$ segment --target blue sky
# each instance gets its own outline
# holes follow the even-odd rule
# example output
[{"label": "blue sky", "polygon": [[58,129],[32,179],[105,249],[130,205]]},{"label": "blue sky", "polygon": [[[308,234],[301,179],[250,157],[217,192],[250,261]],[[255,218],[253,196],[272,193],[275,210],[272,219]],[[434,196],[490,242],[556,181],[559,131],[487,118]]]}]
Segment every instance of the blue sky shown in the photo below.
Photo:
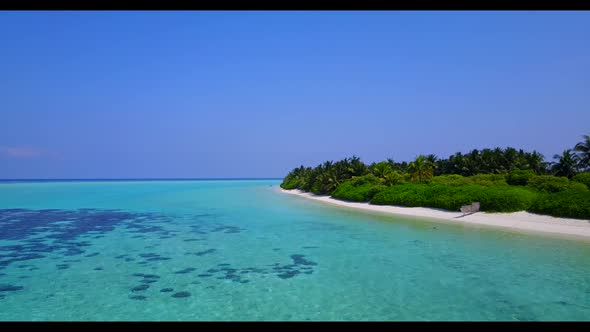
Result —
[{"label": "blue sky", "polygon": [[539,150],[548,158],[581,140],[581,135],[590,133],[590,12],[324,12],[210,12],[0,12],[0,178],[245,177],[281,177],[300,164],[314,166],[323,161],[357,155],[367,162],[385,159],[408,160],[424,152],[446,157],[457,151],[496,146]]}]

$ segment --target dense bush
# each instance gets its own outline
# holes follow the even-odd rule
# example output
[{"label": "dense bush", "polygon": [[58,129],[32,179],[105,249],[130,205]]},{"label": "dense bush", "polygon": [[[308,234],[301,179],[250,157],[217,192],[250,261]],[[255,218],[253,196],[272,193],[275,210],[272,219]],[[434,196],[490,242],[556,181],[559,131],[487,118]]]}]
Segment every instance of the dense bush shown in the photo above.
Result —
[{"label": "dense bush", "polygon": [[454,174],[450,175],[446,175],[436,176],[432,178],[431,183],[433,184],[437,184],[453,186],[461,186],[470,183],[469,178],[460,175]]},{"label": "dense bush", "polygon": [[506,186],[504,187],[490,187],[485,189],[482,196],[480,198],[481,206],[481,210],[492,212],[510,212],[523,211],[529,208],[535,199],[537,195],[533,192],[524,188]]},{"label": "dense bush", "polygon": [[432,184],[438,184],[452,186],[461,186],[469,184],[473,184],[485,186],[487,187],[492,186],[498,186],[507,185],[505,176],[501,174],[478,174],[470,177],[466,177],[459,175],[443,175],[434,177],[430,182]]},{"label": "dense bush", "polygon": [[526,210],[532,203],[536,194],[524,188],[518,188],[507,186],[487,187],[479,185],[473,185],[453,186],[437,184],[423,184],[419,185],[415,184],[407,184],[390,187],[378,193],[370,200],[371,204],[382,205],[395,205],[413,207],[431,207],[457,211],[459,210],[461,206],[475,202],[480,202],[481,211],[502,212],[510,212]]},{"label": "dense bush", "polygon": [[566,217],[584,219],[590,219],[590,192],[570,191],[561,191],[563,192],[551,193],[543,193],[538,195],[531,206],[528,210],[530,212],[549,215],[557,217]]},{"label": "dense bush", "polygon": [[350,180],[345,182],[350,182],[354,187],[366,184],[380,184],[382,180],[373,174],[366,174],[368,175],[354,177]]},{"label": "dense bush", "polygon": [[580,173],[574,176],[571,180],[576,182],[584,184],[589,188],[590,188],[590,172],[583,172],[585,173]]},{"label": "dense bush", "polygon": [[526,186],[531,178],[536,174],[531,170],[516,170],[509,173],[506,177],[506,181],[509,185],[513,185]]},{"label": "dense bush", "polygon": [[299,179],[293,178],[289,178],[291,179],[286,179],[281,183],[280,187],[287,190],[295,189],[299,187]]},{"label": "dense bush", "polygon": [[491,186],[497,186],[508,185],[506,180],[506,176],[502,174],[478,174],[468,178],[471,184],[476,184],[488,187]]},{"label": "dense bush", "polygon": [[568,178],[564,177],[559,177],[548,175],[541,176],[535,176],[530,179],[528,183],[528,187],[542,192],[550,193],[554,193],[564,191],[587,191],[588,189],[585,185],[581,183],[568,180]]},{"label": "dense bush", "polygon": [[377,193],[387,188],[387,186],[381,184],[380,179],[371,174],[365,176],[357,177],[353,179],[346,181],[339,185],[331,195],[332,197],[348,201],[363,202],[367,202]]}]

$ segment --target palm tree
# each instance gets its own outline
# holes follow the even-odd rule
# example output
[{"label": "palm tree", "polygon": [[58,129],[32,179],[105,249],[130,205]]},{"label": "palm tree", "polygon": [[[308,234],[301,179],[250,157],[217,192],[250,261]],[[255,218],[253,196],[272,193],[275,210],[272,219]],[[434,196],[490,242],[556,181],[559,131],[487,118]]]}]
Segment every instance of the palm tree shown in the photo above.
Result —
[{"label": "palm tree", "polygon": [[381,162],[377,163],[373,163],[370,167],[371,171],[372,174],[379,178],[384,179],[387,173],[393,170],[393,168],[386,162]]},{"label": "palm tree", "polygon": [[529,169],[533,170],[536,174],[541,174],[545,172],[546,164],[547,164],[544,160],[544,156],[540,153],[535,150],[531,153],[526,154],[525,158],[528,165]]},{"label": "palm tree", "polygon": [[439,157],[434,154],[430,154],[425,157],[427,162],[432,166],[433,172],[434,174],[439,168]]},{"label": "palm tree", "polygon": [[583,141],[576,144],[574,149],[577,153],[578,151],[579,161],[579,167],[583,170],[590,170],[590,135],[583,135],[584,140]]},{"label": "palm tree", "polygon": [[510,172],[514,170],[517,162],[518,153],[517,150],[511,147],[507,147],[503,152],[504,162],[504,166],[505,170]]},{"label": "palm tree", "polygon": [[359,157],[353,155],[350,159],[349,165],[349,172],[350,170],[352,176],[361,176],[366,174],[367,172],[367,168],[365,164],[363,163]]},{"label": "palm tree", "polygon": [[556,154],[553,158],[559,161],[554,163],[552,168],[554,175],[559,176],[565,176],[569,178],[573,177],[577,172],[578,159],[577,155],[573,154],[571,148],[563,151],[561,156]]},{"label": "palm tree", "polygon": [[425,156],[421,155],[408,165],[408,169],[411,175],[412,181],[420,183],[429,179],[433,177],[433,164],[432,166]]},{"label": "palm tree", "polygon": [[403,178],[403,176],[398,172],[392,169],[390,169],[384,174],[383,183],[386,185],[390,186],[398,184],[402,182]]}]

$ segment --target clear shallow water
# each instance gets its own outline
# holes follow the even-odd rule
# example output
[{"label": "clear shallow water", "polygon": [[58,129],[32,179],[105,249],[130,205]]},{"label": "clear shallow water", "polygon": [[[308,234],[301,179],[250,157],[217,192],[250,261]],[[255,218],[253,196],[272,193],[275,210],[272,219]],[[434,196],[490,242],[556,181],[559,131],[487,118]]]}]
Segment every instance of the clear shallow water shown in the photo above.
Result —
[{"label": "clear shallow water", "polygon": [[233,181],[155,181],[0,183],[0,320],[419,320],[590,320],[590,243],[428,222],[400,217],[382,217],[335,207],[278,192],[278,180]]}]

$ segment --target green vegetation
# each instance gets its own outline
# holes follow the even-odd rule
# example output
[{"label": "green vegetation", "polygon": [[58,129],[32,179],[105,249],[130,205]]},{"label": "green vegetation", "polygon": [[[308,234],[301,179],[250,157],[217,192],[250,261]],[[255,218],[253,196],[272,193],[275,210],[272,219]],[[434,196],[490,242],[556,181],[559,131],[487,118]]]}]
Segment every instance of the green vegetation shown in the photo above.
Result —
[{"label": "green vegetation", "polygon": [[535,176],[530,179],[528,183],[528,187],[538,191],[549,193],[553,193],[565,191],[577,191],[581,192],[588,191],[588,188],[584,184],[577,182],[573,181],[569,181],[567,177],[559,177],[548,175],[541,176]]},{"label": "green vegetation", "polygon": [[590,195],[586,192],[581,192],[563,191],[558,193],[546,194],[540,194],[536,199],[528,210],[528,211],[540,214],[544,214],[559,217],[565,217],[585,219],[590,219]]},{"label": "green vegetation", "polygon": [[389,187],[383,184],[383,180],[378,178],[372,174],[362,176],[354,179],[346,181],[337,187],[337,189],[332,193],[332,197],[348,201],[362,202],[366,202],[372,199],[375,194]]},{"label": "green vegetation", "polygon": [[527,185],[529,181],[536,174],[531,170],[516,170],[508,174],[506,178],[506,182],[511,185],[518,185],[523,186]]},{"label": "green vegetation", "polygon": [[421,155],[410,162],[396,162],[391,159],[366,165],[356,156],[336,162],[328,161],[313,168],[301,166],[292,170],[283,180],[281,187],[285,189],[296,189],[321,194],[348,201],[363,202],[379,205],[393,205],[415,207],[429,207],[457,211],[463,205],[480,202],[481,211],[502,212],[527,211],[555,216],[590,219],[590,136],[584,135],[584,141],[554,157],[555,162],[545,162],[543,156],[536,151],[528,152],[511,148],[474,150],[466,154],[458,153],[441,160],[435,155]]},{"label": "green vegetation", "polygon": [[590,172],[584,172],[586,173],[582,173],[578,174],[571,179],[573,181],[585,184],[589,189],[590,187]]},{"label": "green vegetation", "polygon": [[471,185],[453,186],[434,184],[406,184],[404,185],[393,186],[376,194],[370,202],[371,204],[382,205],[397,205],[413,207],[430,207],[458,211],[462,205],[469,204],[476,201],[481,202],[481,211],[500,212],[514,212],[528,209],[531,205],[535,197],[534,193],[526,189],[507,186],[490,187],[486,187],[479,185]]}]

